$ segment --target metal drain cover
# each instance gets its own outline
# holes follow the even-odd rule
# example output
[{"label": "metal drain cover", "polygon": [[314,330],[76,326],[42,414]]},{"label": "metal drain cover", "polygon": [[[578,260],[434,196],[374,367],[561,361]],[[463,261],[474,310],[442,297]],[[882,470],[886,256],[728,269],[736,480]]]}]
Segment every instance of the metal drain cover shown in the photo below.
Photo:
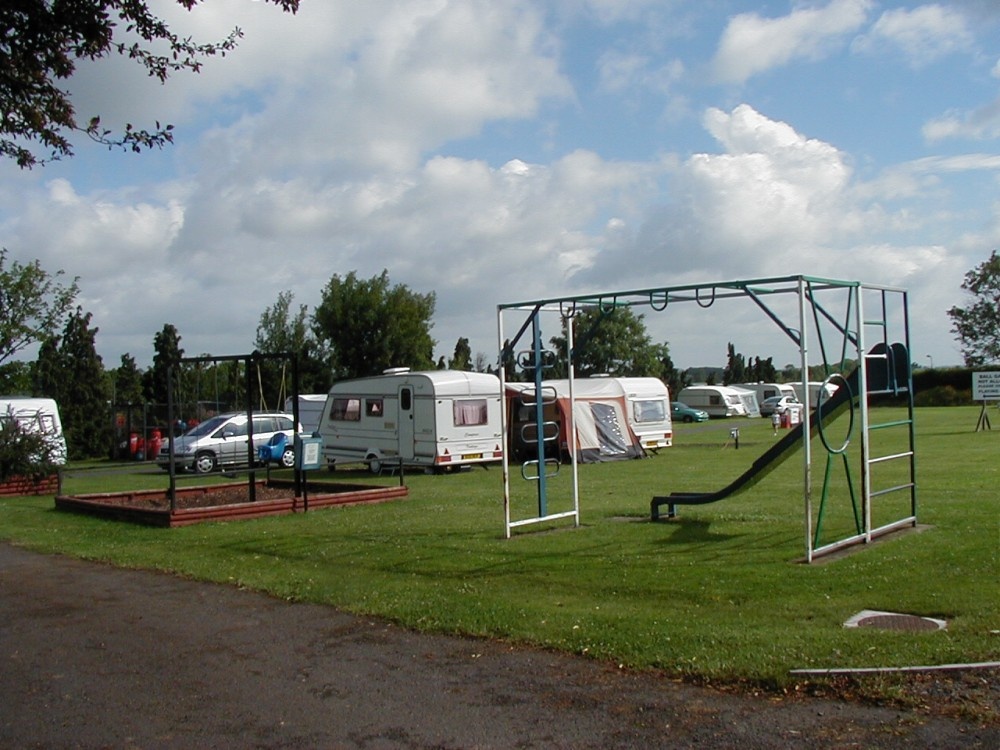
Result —
[{"label": "metal drain cover", "polygon": [[844,627],[853,628],[874,628],[888,630],[911,632],[917,632],[934,631],[944,629],[948,623],[942,620],[915,615],[879,611],[865,610],[855,615],[844,623]]}]

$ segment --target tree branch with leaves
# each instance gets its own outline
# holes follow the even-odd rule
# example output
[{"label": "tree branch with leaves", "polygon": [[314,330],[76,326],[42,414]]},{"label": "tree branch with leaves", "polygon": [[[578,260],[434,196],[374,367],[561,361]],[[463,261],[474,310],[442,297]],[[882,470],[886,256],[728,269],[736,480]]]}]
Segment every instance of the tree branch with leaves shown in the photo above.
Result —
[{"label": "tree branch with leaves", "polygon": [[25,264],[14,261],[7,263],[8,250],[0,248],[0,365],[28,346],[50,337],[63,321],[71,309],[78,292],[77,277],[67,286],[59,280],[64,272],[60,270],[53,275],[44,270],[38,260]]},{"label": "tree branch with leaves", "polygon": [[[147,0],[6,0],[0,7],[0,156],[12,159],[23,169],[74,155],[70,137],[75,131],[109,147],[138,152],[173,142],[172,125],[156,123],[151,130],[127,124],[119,133],[103,127],[99,113],[90,114],[82,125],[63,82],[73,77],[78,61],[103,59],[117,54],[142,64],[149,75],[164,84],[171,74],[182,71],[199,72],[206,57],[224,56],[235,48],[244,33],[237,27],[220,41],[201,43],[179,36],[149,8]],[[289,12],[296,13],[300,0],[266,0]],[[202,0],[175,0],[190,11]],[[153,50],[162,45],[163,53]]]},{"label": "tree branch with leaves", "polygon": [[961,288],[974,297],[974,302],[968,307],[953,306],[947,313],[952,320],[952,332],[956,334],[966,365],[972,367],[1000,361],[1000,254],[994,250],[988,259],[966,274]]}]

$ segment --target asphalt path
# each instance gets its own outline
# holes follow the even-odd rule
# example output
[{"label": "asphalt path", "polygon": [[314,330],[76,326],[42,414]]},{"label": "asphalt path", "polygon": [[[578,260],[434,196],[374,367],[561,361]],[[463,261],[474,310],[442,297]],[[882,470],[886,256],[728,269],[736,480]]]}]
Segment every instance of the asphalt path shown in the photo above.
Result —
[{"label": "asphalt path", "polygon": [[938,748],[1000,747],[1000,727],[981,727],[949,719],[836,701],[729,694],[581,658],[489,641],[415,633],[382,621],[348,615],[323,606],[286,602],[253,592],[151,572],[126,570],[64,557],[42,555],[0,543],[0,748],[615,748],[688,747],[711,748]]}]

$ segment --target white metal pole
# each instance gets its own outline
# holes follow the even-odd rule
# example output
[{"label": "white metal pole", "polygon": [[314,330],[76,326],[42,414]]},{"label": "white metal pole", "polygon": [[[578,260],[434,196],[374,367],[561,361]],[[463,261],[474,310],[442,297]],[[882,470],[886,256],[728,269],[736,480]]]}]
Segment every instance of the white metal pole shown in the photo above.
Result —
[{"label": "white metal pole", "polygon": [[808,405],[809,399],[808,390],[809,368],[805,285],[805,281],[801,276],[798,281],[799,325],[799,346],[801,374],[806,404],[803,414],[802,428],[803,432],[803,490],[805,514],[806,556],[808,562],[812,562],[813,547],[812,534],[812,495],[811,472],[811,420]]},{"label": "white metal pole", "polygon": [[580,526],[578,464],[576,446],[578,442],[578,437],[576,433],[575,414],[575,391],[574,387],[575,373],[572,354],[574,345],[573,330],[573,314],[566,317],[567,325],[567,369],[569,386],[570,406],[570,423],[568,433],[572,441],[570,448],[572,485],[574,516],[575,525]]},{"label": "white metal pole", "polygon": [[867,346],[865,340],[865,325],[863,295],[864,287],[859,284],[856,303],[858,332],[857,342],[858,360],[858,376],[861,454],[863,521],[863,533],[866,544],[871,542],[871,492],[869,430],[867,367]]},{"label": "white metal pole", "polygon": [[498,306],[497,313],[498,351],[500,355],[498,361],[501,403],[501,435],[502,439],[501,452],[503,499],[505,522],[505,537],[509,539],[511,535],[511,520],[509,470],[509,462],[508,449],[511,443],[508,432],[509,428],[507,413],[506,382],[505,375],[503,317],[502,307]]}]

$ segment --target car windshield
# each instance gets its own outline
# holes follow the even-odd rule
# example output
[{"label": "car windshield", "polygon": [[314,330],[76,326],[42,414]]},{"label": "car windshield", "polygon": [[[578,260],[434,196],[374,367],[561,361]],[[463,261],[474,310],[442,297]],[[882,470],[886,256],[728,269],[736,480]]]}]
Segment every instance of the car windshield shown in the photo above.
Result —
[{"label": "car windshield", "polygon": [[184,436],[199,437],[211,434],[228,421],[228,418],[223,416],[217,416],[200,423],[186,432]]}]

